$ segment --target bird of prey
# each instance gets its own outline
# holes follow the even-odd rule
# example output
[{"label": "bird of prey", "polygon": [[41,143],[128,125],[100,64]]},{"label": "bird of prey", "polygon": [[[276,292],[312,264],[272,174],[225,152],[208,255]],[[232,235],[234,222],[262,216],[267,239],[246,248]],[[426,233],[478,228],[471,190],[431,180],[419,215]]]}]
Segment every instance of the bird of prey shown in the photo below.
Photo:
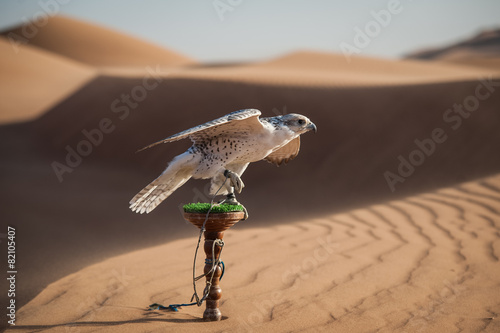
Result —
[{"label": "bird of prey", "polygon": [[141,149],[142,150],[164,143],[171,142],[187,138],[191,139],[193,145],[185,152],[175,157],[161,175],[139,192],[130,202],[130,209],[135,212],[141,213],[148,213],[155,209],[158,205],[192,177],[196,179],[211,179],[210,193],[214,196],[220,188],[219,194],[227,195],[225,203],[238,204],[233,191],[240,193],[244,185],[240,177],[250,163],[264,159],[278,166],[291,160],[297,156],[300,146],[300,135],[311,130],[317,131],[316,125],[303,115],[295,114],[289,114],[272,117],[260,118],[261,112],[255,109],[246,109],[236,111],[214,120],[192,128],[166,138]]}]

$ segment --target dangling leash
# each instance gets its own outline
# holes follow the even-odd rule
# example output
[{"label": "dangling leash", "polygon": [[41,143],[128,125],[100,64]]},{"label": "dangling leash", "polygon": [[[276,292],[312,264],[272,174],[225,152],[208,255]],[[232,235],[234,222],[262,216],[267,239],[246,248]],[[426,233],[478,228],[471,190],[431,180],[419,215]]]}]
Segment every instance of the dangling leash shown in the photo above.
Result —
[{"label": "dangling leash", "polygon": [[[196,277],[196,265],[197,255],[202,236],[205,231],[205,226],[213,207],[215,198],[218,194],[225,184],[229,176],[227,172],[224,173],[225,179],[223,183],[215,193],[211,200],[210,207],[207,213],[200,232],[194,256],[193,267],[193,285],[194,293],[191,298],[190,303],[176,304],[171,304],[167,307],[157,303],[154,303],[149,306],[148,310],[168,310],[177,312],[179,307],[186,306],[191,306],[196,305],[201,306],[208,296],[209,294],[216,268],[220,265],[222,266],[222,273],[220,279],[223,277],[225,269],[224,262],[220,260],[220,258],[224,244],[223,239],[215,239],[212,245],[212,258],[215,258],[215,245],[221,246],[221,250],[218,255],[217,259],[205,259],[205,264],[212,264],[211,269],[207,272]],[[210,280],[206,284],[202,298],[199,297],[196,286],[196,282],[202,278],[210,274],[211,273]],[[192,302],[195,298],[196,302]]]}]

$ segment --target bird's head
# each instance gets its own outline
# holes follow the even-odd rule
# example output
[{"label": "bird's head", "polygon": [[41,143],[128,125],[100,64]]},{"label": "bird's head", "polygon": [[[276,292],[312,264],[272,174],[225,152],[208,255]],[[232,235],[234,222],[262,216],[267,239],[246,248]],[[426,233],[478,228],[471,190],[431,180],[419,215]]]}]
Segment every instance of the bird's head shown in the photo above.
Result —
[{"label": "bird's head", "polygon": [[307,132],[314,129],[314,132],[317,132],[317,128],[315,124],[306,117],[299,114],[291,114],[287,114],[280,117],[281,122],[291,130],[299,135]]}]

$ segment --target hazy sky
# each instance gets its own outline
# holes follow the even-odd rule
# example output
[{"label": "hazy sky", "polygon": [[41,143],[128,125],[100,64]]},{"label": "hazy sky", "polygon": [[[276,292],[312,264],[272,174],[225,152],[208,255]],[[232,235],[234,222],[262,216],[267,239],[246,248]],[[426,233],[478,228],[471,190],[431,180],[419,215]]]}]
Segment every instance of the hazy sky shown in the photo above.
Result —
[{"label": "hazy sky", "polygon": [[[356,1],[316,0],[89,0],[0,0],[0,29],[4,29],[21,23],[47,11],[86,20],[134,35],[172,49],[201,61],[233,61],[266,59],[299,49],[307,49],[334,52],[340,52],[342,43],[356,47],[360,55],[384,57],[396,57],[423,47],[441,46],[470,36],[486,28],[500,27],[500,0],[362,0]],[[356,31],[367,31],[371,34],[369,42],[363,41],[366,45],[355,43]],[[374,19],[373,12],[380,13],[380,24]]]}]

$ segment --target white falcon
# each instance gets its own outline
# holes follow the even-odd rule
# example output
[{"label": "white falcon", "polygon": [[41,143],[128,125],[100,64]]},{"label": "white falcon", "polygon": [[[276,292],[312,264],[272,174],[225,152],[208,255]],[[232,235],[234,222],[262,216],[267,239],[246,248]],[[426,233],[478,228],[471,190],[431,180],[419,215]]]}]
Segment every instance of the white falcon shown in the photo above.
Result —
[{"label": "white falcon", "polygon": [[295,114],[289,114],[272,117],[260,118],[261,112],[255,109],[245,109],[236,111],[214,120],[184,131],[152,144],[142,149],[146,149],[162,143],[171,142],[186,138],[192,139],[193,145],[185,152],[175,157],[161,175],[134,196],[130,203],[130,209],[135,212],[142,213],[148,213],[155,209],[158,205],[192,177],[196,179],[211,179],[210,193],[214,195],[220,187],[224,184],[218,194],[228,195],[225,202],[238,205],[233,191],[240,193],[244,185],[240,178],[249,163],[264,159],[278,166],[291,160],[297,156],[300,146],[300,135],[311,130],[317,131],[316,125],[303,115]]}]

